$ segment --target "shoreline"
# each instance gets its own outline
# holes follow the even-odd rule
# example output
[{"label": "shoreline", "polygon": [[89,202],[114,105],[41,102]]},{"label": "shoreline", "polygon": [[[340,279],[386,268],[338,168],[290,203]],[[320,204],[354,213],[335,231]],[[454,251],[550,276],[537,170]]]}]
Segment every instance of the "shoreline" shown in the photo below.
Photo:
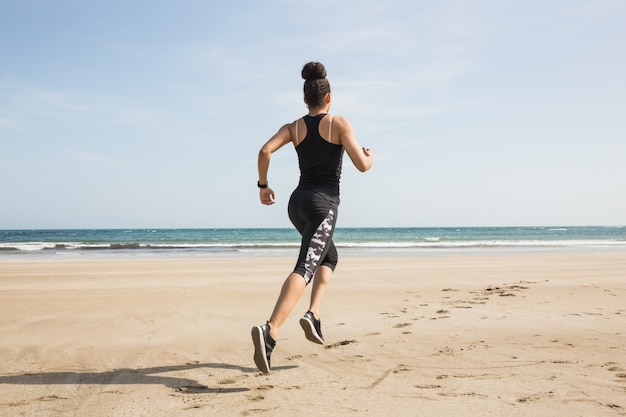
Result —
[{"label": "shoreline", "polygon": [[186,416],[323,415],[413,415],[417,409],[423,416],[510,416],[545,415],[556,416],[626,416],[626,306],[626,257],[623,252],[491,253],[401,257],[342,257],[323,305],[322,320],[327,346],[317,346],[305,340],[297,322],[307,305],[308,289],[281,331],[269,375],[261,375],[253,366],[250,327],[267,319],[283,280],[293,265],[294,257],[266,258],[106,258],[0,261],[0,324],[4,333],[0,343],[0,416],[27,415],[87,415],[98,417],[117,415]]},{"label": "shoreline", "polygon": [[[101,229],[0,231],[0,259],[19,257],[76,257],[80,256],[99,257],[204,257],[265,257],[296,256],[301,239],[295,229],[286,228],[264,229],[225,229]],[[626,227],[569,226],[565,227],[474,227],[452,228],[337,228],[334,237],[334,241],[339,251],[345,256],[369,257],[374,256],[410,256],[446,252],[482,251],[487,250],[507,251],[582,250],[591,250],[607,248],[626,251]]]},{"label": "shoreline", "polygon": [[[192,250],[111,249],[64,251],[49,250],[41,252],[0,252],[0,263],[9,262],[57,261],[61,262],[77,260],[132,260],[155,259],[182,260],[250,259],[269,258],[273,259],[288,258],[297,258],[298,247],[278,249],[274,248],[269,249],[223,250],[214,251]],[[454,256],[495,256],[518,255],[567,254],[613,253],[618,254],[626,254],[626,245],[582,245],[560,246],[512,246],[493,247],[445,247],[415,248],[362,248],[338,247],[340,258],[420,258]]]}]

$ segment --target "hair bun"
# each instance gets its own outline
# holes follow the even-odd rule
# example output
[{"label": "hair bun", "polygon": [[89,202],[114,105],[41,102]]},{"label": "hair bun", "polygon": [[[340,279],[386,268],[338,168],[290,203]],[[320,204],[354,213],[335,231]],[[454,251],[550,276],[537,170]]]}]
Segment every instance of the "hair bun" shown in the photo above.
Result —
[{"label": "hair bun", "polygon": [[308,62],[302,70],[302,78],[306,80],[313,80],[325,78],[327,75],[324,65],[318,62]]}]

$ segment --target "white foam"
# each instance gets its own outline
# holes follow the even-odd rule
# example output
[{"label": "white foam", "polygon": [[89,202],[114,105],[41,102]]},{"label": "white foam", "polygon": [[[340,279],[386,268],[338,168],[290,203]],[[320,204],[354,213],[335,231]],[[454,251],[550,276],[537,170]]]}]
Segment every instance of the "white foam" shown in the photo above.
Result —
[{"label": "white foam", "polygon": [[[444,249],[483,248],[554,248],[615,247],[626,247],[626,240],[615,239],[611,240],[596,239],[578,240],[557,239],[551,240],[503,240],[499,239],[489,240],[443,240],[437,237],[431,237],[419,240],[377,241],[349,241],[335,240],[335,244],[340,248],[367,249],[382,249],[386,250],[401,249],[419,249],[440,248]],[[122,249],[159,250],[205,250],[212,251],[221,249],[250,251],[268,249],[268,250],[291,249],[298,248],[301,242],[295,241],[266,242],[262,241],[239,242],[191,243],[170,243],[166,242],[156,243],[109,243],[57,242],[10,242],[0,243],[0,252],[35,252],[40,251],[71,252],[85,250],[118,250]]]},{"label": "white foam", "polygon": [[7,250],[11,250],[26,251],[30,252],[35,251],[46,249],[51,249],[55,247],[56,243],[32,242],[24,242],[22,243],[0,243],[0,248]]},{"label": "white foam", "polygon": [[335,242],[339,247],[360,248],[383,248],[387,249],[396,248],[473,248],[488,247],[492,248],[501,247],[584,247],[588,246],[592,247],[605,246],[626,246],[626,241],[612,240],[502,240],[446,241],[425,239],[425,241],[377,242]]}]

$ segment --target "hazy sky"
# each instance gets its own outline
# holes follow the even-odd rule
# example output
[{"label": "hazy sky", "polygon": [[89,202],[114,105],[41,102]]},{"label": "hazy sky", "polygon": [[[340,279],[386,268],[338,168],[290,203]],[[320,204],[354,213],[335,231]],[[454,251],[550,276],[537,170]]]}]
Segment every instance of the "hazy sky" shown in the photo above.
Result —
[{"label": "hazy sky", "polygon": [[272,158],[269,179],[278,203],[268,208],[258,202],[256,157],[260,146],[282,125],[303,115],[301,67],[310,60],[325,63],[333,91],[333,113],[349,118],[360,143],[375,150],[377,160],[369,173],[359,173],[345,156],[338,226],[626,225],[626,2],[622,0],[443,0],[264,1],[0,0],[0,228],[289,227],[285,205],[299,178],[294,147],[285,146]]}]

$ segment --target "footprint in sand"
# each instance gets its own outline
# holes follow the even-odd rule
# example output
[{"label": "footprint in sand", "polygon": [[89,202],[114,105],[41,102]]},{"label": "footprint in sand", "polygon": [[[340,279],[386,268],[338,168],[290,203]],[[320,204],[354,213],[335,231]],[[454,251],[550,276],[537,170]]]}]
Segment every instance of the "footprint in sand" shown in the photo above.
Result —
[{"label": "footprint in sand", "polygon": [[261,396],[251,396],[253,397],[248,397],[250,401],[255,402],[261,401],[265,399],[265,397]]},{"label": "footprint in sand", "polygon": [[615,375],[617,379],[616,382],[626,382],[626,374],[625,369],[615,365],[617,365],[617,363],[613,362],[609,362],[602,365],[609,367],[606,369],[610,372],[615,372]]},{"label": "footprint in sand", "polygon": [[227,378],[223,379],[218,382],[219,385],[225,385],[234,384],[238,382],[238,380],[245,379],[249,377],[248,375],[242,375],[237,377]]},{"label": "footprint in sand", "polygon": [[435,312],[440,316],[436,318],[442,319],[449,318],[450,318],[449,313],[449,311],[444,309],[442,309]]},{"label": "footprint in sand", "polygon": [[355,340],[343,340],[345,341],[338,342],[331,345],[325,346],[325,349],[331,349],[350,344],[357,343],[357,341]]},{"label": "footprint in sand", "polygon": [[524,397],[518,399],[517,402],[520,403],[526,403],[538,401],[542,400],[546,398],[553,398],[554,396],[554,392],[552,391],[547,391],[549,392],[538,393]]},{"label": "footprint in sand", "polygon": [[275,410],[276,408],[272,409],[254,409],[246,410],[240,413],[243,416],[250,416],[260,414],[264,414]]},{"label": "footprint in sand", "polygon": [[362,388],[365,389],[371,389],[377,386],[378,385],[387,378],[391,374],[397,374],[401,372],[408,372],[412,371],[409,368],[402,364],[401,364],[397,366],[397,367],[389,369],[386,371],[378,378],[371,384],[368,386]]},{"label": "footprint in sand", "polygon": [[219,381],[218,384],[223,385],[233,384],[237,382],[236,381],[234,378],[230,378],[228,379],[224,379]]},{"label": "footprint in sand", "polygon": [[[248,396],[249,401],[253,402],[257,402],[261,401],[265,399],[265,396],[261,395],[250,395],[252,396]],[[266,391],[270,390],[274,388],[274,386],[270,385],[262,385],[256,388],[257,391]]]},{"label": "footprint in sand", "polygon": [[185,393],[197,394],[200,393],[207,393],[211,392],[211,391],[208,386],[197,384],[199,385],[192,385],[182,386],[177,388],[177,391]]},{"label": "footprint in sand", "polygon": [[446,346],[438,351],[438,354],[450,356],[453,356],[455,353],[454,349],[451,348]]},{"label": "footprint in sand", "polygon": [[442,388],[442,386],[438,384],[429,384],[425,385],[416,385],[413,387],[420,389],[437,389]]}]

